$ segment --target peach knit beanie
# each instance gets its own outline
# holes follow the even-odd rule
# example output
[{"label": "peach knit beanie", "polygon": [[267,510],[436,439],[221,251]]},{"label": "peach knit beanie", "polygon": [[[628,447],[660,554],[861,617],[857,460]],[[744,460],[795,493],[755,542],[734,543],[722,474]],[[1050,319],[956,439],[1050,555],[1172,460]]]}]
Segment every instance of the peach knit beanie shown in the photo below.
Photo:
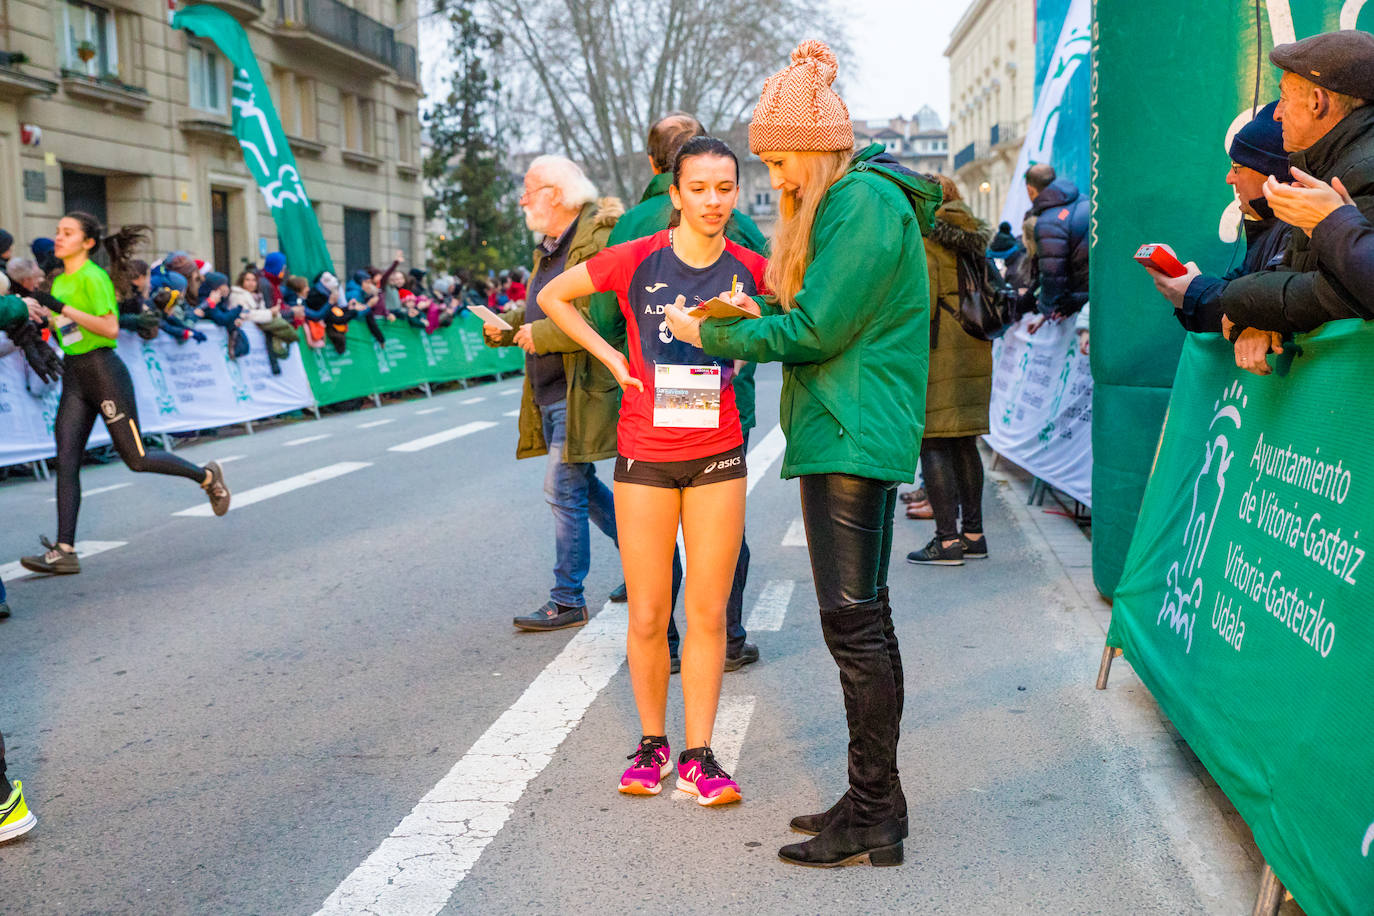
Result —
[{"label": "peach knit beanie", "polygon": [[855,144],[852,125],[847,107],[831,87],[838,70],[838,59],[825,42],[813,39],[802,42],[792,53],[790,65],[766,80],[750,126],[750,147],[755,154],[765,151],[832,151],[850,149]]}]

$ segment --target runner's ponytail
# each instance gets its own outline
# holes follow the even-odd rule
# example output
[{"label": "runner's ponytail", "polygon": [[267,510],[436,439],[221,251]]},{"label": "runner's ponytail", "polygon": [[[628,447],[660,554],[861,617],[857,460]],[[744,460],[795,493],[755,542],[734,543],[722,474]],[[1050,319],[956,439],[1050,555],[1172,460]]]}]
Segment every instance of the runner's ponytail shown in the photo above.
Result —
[{"label": "runner's ponytail", "polygon": [[131,264],[133,252],[151,238],[151,228],[142,224],[125,226],[115,233],[107,236],[106,231],[97,218],[87,212],[73,211],[65,216],[74,220],[81,226],[82,234],[96,243],[95,248],[103,248],[108,258],[108,272],[115,287],[117,295],[121,299],[129,296],[133,272]]}]

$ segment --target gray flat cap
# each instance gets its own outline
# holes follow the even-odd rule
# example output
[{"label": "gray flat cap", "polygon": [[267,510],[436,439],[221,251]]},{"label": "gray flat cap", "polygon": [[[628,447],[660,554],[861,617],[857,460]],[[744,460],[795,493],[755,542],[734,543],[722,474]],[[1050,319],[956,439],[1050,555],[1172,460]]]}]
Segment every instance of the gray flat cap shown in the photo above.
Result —
[{"label": "gray flat cap", "polygon": [[1303,77],[1330,91],[1367,100],[1374,100],[1374,34],[1358,30],[1343,30],[1313,36],[1296,42],[1276,46],[1269,55],[1270,61],[1284,70]]}]

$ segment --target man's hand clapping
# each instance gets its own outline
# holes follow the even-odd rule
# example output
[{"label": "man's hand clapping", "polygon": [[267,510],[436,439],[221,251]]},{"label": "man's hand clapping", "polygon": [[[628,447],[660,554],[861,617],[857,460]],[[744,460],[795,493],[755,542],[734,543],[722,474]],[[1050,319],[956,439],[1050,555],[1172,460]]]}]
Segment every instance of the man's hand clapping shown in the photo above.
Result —
[{"label": "man's hand clapping", "polygon": [[1263,185],[1264,194],[1275,214],[1280,220],[1301,229],[1310,236],[1315,226],[1340,207],[1355,204],[1340,178],[1333,178],[1332,183],[1328,184],[1297,168],[1290,168],[1297,184],[1287,185],[1278,182],[1274,176],[1269,176]]}]

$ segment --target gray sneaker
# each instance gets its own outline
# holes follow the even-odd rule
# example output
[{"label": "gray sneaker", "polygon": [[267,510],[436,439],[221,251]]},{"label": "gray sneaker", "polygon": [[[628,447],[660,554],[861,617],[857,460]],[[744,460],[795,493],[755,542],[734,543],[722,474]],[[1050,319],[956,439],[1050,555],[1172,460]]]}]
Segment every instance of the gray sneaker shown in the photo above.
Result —
[{"label": "gray sneaker", "polygon": [[62,549],[51,542],[45,537],[41,537],[41,542],[47,550],[43,555],[21,557],[20,562],[25,569],[41,574],[56,575],[76,574],[80,572],[80,562],[75,552]]}]

